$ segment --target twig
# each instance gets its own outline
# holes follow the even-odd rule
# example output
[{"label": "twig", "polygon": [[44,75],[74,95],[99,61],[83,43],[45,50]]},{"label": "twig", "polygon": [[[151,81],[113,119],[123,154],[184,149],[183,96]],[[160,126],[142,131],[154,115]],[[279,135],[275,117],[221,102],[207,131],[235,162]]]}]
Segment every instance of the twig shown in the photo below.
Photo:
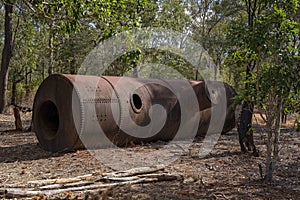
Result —
[{"label": "twig", "polygon": [[164,169],[166,167],[163,165],[157,165],[159,166],[149,167],[145,167],[135,168],[123,171],[114,172],[108,173],[103,173],[104,176],[115,177],[123,177],[137,175],[151,173],[159,171]]},{"label": "twig", "polygon": [[98,172],[94,172],[96,173],[88,174],[84,175],[70,178],[56,179],[37,180],[27,182],[30,185],[32,185],[36,187],[41,186],[53,184],[64,184],[76,182],[80,181],[87,180],[92,177],[101,174]]},{"label": "twig", "polygon": [[71,187],[79,187],[92,184],[96,182],[94,181],[81,181],[77,182],[64,184],[52,184],[39,187],[39,189],[44,190],[55,189],[59,189]]}]

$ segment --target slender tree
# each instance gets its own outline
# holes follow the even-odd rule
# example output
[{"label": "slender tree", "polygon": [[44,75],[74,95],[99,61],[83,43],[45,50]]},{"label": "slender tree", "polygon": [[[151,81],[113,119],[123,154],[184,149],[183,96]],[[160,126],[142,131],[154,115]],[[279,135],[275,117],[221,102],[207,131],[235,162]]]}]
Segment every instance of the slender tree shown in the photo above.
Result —
[{"label": "slender tree", "polygon": [[[247,138],[246,143],[253,143],[252,133],[253,129],[251,123],[254,105],[265,118],[267,138],[266,143],[267,148],[266,157],[266,171],[265,180],[269,182],[272,180],[273,175],[279,155],[280,135],[281,115],[283,111],[283,102],[288,102],[289,99],[296,99],[299,94],[299,81],[300,73],[298,65],[299,63],[299,51],[297,47],[299,42],[298,36],[299,30],[297,23],[294,19],[298,6],[298,0],[278,1],[265,1],[245,0],[246,12],[246,17],[242,16],[240,20],[232,22],[232,27],[230,36],[234,51],[232,51],[228,59],[229,63],[237,68],[244,65],[245,69],[241,74],[243,86],[239,89],[241,99],[244,100],[239,129],[240,139]],[[245,149],[242,144],[245,140],[241,140],[241,147]]]},{"label": "slender tree", "polygon": [[7,91],[8,71],[10,62],[12,57],[13,45],[13,37],[12,22],[13,6],[14,8],[13,1],[8,0],[4,2],[5,13],[4,34],[4,46],[2,52],[1,66],[0,73],[0,112],[1,114],[4,110],[7,104],[7,100],[6,95]]}]

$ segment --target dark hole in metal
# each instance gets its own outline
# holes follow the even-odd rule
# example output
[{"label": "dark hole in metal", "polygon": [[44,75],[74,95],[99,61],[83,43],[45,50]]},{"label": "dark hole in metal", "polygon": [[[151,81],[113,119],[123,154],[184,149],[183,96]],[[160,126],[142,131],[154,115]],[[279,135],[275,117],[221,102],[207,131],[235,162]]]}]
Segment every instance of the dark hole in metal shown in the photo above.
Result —
[{"label": "dark hole in metal", "polygon": [[57,108],[55,104],[51,101],[45,101],[41,106],[39,110],[38,116],[40,117],[40,124],[41,124],[40,128],[44,130],[43,131],[45,135],[48,139],[54,138],[58,130],[59,126],[59,116]]},{"label": "dark hole in metal", "polygon": [[132,100],[134,108],[136,111],[140,110],[142,107],[142,101],[139,95],[135,94],[132,95]]}]

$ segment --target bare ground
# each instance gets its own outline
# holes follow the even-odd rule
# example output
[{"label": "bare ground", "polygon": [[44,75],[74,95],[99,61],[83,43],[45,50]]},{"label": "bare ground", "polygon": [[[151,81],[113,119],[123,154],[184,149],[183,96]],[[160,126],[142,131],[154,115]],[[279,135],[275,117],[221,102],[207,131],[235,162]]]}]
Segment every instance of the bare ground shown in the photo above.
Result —
[{"label": "bare ground", "polygon": [[[264,163],[266,151],[264,141],[265,136],[258,126],[255,135],[255,140],[260,152],[261,156],[257,158],[252,156],[251,152],[244,154],[240,152],[236,130],[221,136],[213,151],[204,158],[200,158],[192,153],[185,154],[166,167],[165,171],[179,174],[183,176],[183,181],[170,181],[151,183],[128,185],[110,188],[103,192],[99,190],[69,193],[65,193],[54,196],[39,196],[34,198],[49,199],[296,199],[300,199],[300,132],[296,132],[292,127],[285,127],[282,131],[282,148],[280,152],[280,160],[274,175],[274,181],[270,184],[265,183],[261,178],[258,167],[259,163]],[[114,169],[102,164],[86,150],[79,150],[74,152],[64,153],[53,153],[47,152],[40,148],[37,140],[33,132],[19,132],[13,131],[14,128],[13,117],[8,115],[0,115],[0,188],[12,185],[20,185],[32,180],[36,180],[54,178],[67,178],[90,173],[96,171],[109,172]],[[158,143],[145,146],[135,146],[130,148],[129,151],[134,152],[144,152],[157,150]],[[190,150],[197,152],[200,143],[196,141]],[[25,125],[28,126],[30,122],[25,115]],[[128,163],[132,162],[129,157]],[[2,195],[0,198],[7,198]]]}]

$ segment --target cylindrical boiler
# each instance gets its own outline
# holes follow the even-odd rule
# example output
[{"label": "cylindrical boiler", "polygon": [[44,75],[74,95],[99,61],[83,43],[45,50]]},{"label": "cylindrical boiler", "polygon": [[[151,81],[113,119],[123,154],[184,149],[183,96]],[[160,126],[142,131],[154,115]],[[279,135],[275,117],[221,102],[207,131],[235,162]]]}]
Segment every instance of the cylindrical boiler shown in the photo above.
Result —
[{"label": "cylindrical boiler", "polygon": [[[207,126],[202,125],[209,123],[211,112],[209,111],[214,103],[218,103],[218,97],[209,93],[204,81],[165,80],[153,79],[141,79],[126,77],[93,76],[73,75],[51,75],[41,84],[35,96],[33,112],[33,126],[40,144],[44,149],[53,152],[71,150],[85,147],[90,148],[107,147],[113,145],[124,146],[130,142],[146,142],[158,140],[166,140],[192,138],[197,134],[204,134],[207,130]],[[234,117],[232,118],[230,113],[225,112],[226,118],[225,122],[230,124],[225,126],[227,131],[234,126]],[[226,84],[226,94],[231,87]],[[234,96],[231,94],[227,95],[227,99]],[[181,104],[185,101],[185,105]]]}]

